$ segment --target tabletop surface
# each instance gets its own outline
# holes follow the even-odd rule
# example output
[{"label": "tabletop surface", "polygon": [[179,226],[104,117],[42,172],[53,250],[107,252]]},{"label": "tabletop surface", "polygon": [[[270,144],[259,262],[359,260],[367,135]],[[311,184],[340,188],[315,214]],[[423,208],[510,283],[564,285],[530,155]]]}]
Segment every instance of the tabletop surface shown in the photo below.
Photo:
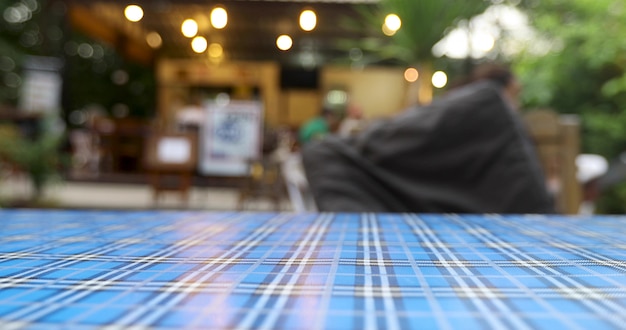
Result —
[{"label": "tabletop surface", "polygon": [[558,216],[383,214],[325,214],[146,211],[0,210],[0,329],[28,329],[128,327],[143,329],[407,329],[412,328],[475,329],[605,329],[626,327],[626,217],[569,218]]}]

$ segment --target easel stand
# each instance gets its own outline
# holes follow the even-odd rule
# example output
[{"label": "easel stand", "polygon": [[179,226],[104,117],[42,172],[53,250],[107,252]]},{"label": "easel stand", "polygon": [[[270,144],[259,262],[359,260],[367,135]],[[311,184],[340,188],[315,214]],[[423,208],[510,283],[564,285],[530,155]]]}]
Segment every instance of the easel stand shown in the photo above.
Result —
[{"label": "easel stand", "polygon": [[153,193],[153,199],[154,205],[158,205],[160,200],[161,194],[165,192],[174,192],[179,194],[181,202],[184,206],[189,206],[189,192],[191,187],[192,177],[192,173],[188,171],[159,171],[155,170],[150,172],[150,181]]},{"label": "easel stand", "polygon": [[162,192],[175,192],[179,194],[182,203],[188,207],[189,196],[189,192],[192,185],[192,176],[197,164],[197,133],[156,133],[148,138],[146,152],[145,163],[145,167],[150,176],[149,180],[153,193],[153,200],[156,207],[159,203]]}]

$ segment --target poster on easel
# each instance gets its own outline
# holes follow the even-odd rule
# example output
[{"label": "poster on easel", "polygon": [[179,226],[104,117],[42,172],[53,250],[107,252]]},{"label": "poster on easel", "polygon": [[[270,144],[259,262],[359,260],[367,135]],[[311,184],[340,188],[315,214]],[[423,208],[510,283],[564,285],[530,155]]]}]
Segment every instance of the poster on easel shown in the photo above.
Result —
[{"label": "poster on easel", "polygon": [[204,175],[227,176],[246,176],[248,170],[247,166],[248,160],[260,157],[262,142],[262,122],[263,110],[262,103],[258,101],[232,101],[227,104],[221,104],[211,101],[204,106],[207,113],[206,122],[201,133],[201,152],[199,162],[199,172]]},{"label": "poster on easel", "polygon": [[35,56],[28,56],[24,63],[24,79],[19,100],[19,108],[26,113],[49,114],[58,115],[61,107],[61,96],[62,82],[61,71],[64,64],[59,58]]}]

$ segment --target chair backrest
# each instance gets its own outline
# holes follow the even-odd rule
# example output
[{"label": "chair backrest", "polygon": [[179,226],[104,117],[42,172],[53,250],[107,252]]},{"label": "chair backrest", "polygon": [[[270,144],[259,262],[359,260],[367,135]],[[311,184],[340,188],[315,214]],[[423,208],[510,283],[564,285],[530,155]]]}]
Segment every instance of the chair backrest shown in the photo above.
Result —
[{"label": "chair backrest", "polygon": [[580,121],[576,115],[563,115],[549,109],[539,109],[526,112],[523,117],[530,135],[535,145],[540,160],[546,175],[548,187],[555,196],[559,211],[568,214],[577,214],[582,198],[581,187],[576,177],[577,170],[576,163],[576,158],[580,152]]},{"label": "chair backrest", "polygon": [[316,212],[318,210],[313,197],[310,191],[307,179],[304,172],[301,155],[298,153],[291,153],[285,156],[281,164],[281,169],[289,198],[294,211],[298,213],[309,212]]}]

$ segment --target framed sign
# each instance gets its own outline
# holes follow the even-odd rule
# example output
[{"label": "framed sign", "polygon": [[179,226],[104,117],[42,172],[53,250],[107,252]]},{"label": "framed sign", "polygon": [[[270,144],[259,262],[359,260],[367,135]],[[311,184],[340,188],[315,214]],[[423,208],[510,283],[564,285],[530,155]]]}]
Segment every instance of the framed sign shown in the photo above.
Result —
[{"label": "framed sign", "polygon": [[261,155],[262,137],[262,122],[263,110],[262,103],[257,101],[232,101],[224,105],[213,102],[206,104],[206,122],[202,129],[201,148],[199,163],[199,171],[206,175],[231,176],[240,176],[247,175],[248,168],[247,163],[249,159],[257,158]]},{"label": "framed sign", "polygon": [[144,162],[146,169],[156,171],[187,171],[192,172],[196,169],[197,159],[197,144],[198,135],[194,133],[155,133],[148,138]]}]

